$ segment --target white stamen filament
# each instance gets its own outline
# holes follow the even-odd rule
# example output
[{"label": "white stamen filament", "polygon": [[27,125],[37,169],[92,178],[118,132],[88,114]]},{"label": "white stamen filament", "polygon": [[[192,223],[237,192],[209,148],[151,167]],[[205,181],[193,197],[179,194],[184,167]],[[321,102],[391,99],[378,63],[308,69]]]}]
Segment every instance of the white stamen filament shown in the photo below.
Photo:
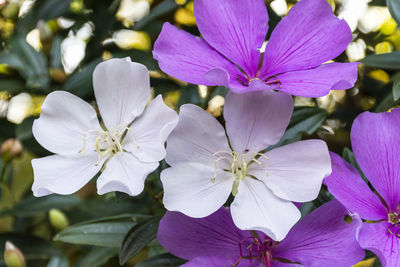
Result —
[{"label": "white stamen filament", "polygon": [[[240,182],[244,180],[248,175],[247,173],[248,167],[253,162],[257,164],[260,169],[264,170],[268,177],[267,165],[269,158],[265,155],[261,153],[257,152],[249,152],[253,154],[250,159],[246,161],[246,158],[249,153],[245,153],[241,154],[235,151],[229,152],[231,151],[218,151],[212,154],[218,158],[214,162],[214,175],[211,179],[211,182],[215,183],[217,177],[218,165],[219,161],[226,160],[230,165],[230,170],[224,170],[231,172],[233,176],[232,194],[235,196],[238,192],[238,187]],[[261,157],[265,159],[265,167],[259,159]]]},{"label": "white stamen filament", "polygon": [[[83,145],[81,149],[77,152],[83,156],[84,156],[87,144],[87,138],[91,137],[95,138],[95,150],[98,155],[98,160],[95,165],[100,164],[102,157],[110,157],[119,152],[123,152],[123,148],[121,143],[123,136],[125,136],[126,132],[131,129],[128,127],[124,127],[120,125],[115,130],[111,128],[109,131],[105,130],[91,130],[84,134],[83,139]],[[132,136],[133,141],[138,148],[140,148],[133,137]]]}]

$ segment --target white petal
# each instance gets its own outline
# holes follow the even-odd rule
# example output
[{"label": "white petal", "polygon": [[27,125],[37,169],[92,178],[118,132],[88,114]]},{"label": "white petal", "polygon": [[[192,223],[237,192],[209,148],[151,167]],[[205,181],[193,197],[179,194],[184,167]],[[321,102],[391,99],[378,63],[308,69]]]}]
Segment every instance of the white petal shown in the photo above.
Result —
[{"label": "white petal", "polygon": [[239,191],[231,205],[231,211],[233,220],[237,227],[243,230],[258,230],[263,232],[276,241],[282,240],[293,226],[300,218],[301,216],[300,212],[292,202],[283,200],[277,197],[260,181],[251,178],[247,178],[239,184]]},{"label": "white petal", "polygon": [[143,190],[146,177],[158,167],[158,163],[145,163],[140,161],[130,153],[117,153],[105,164],[105,169],[98,179],[97,182],[98,194],[104,194],[109,192],[118,191],[134,196],[140,194]]},{"label": "white petal", "polygon": [[[46,98],[41,108],[42,111],[40,117],[34,121],[32,132],[37,141],[46,149],[54,153],[66,155],[76,154],[84,147],[85,137],[88,131],[101,129],[97,117],[95,110],[87,103],[74,95],[64,91],[56,91],[49,94]],[[90,146],[86,142],[86,147]]]},{"label": "white petal", "polygon": [[178,124],[167,139],[167,153],[166,160],[169,165],[173,166],[183,162],[194,162],[201,163],[208,166],[214,166],[214,162],[217,158],[213,153],[220,151],[224,151],[231,152],[225,132],[225,131],[221,124],[210,114],[198,106],[190,104],[187,104],[180,107],[179,120]]},{"label": "white petal", "polygon": [[141,116],[135,120],[123,141],[123,146],[127,151],[131,152],[142,161],[147,162],[153,162],[162,160],[165,156],[166,152],[165,151],[164,144],[167,138],[178,122],[178,117],[175,111],[167,107],[164,103],[161,95],[158,95],[149,105]]},{"label": "white petal", "polygon": [[231,192],[233,179],[232,174],[221,170],[218,171],[215,181],[211,181],[214,175],[214,168],[197,163],[183,163],[164,170],[161,172],[161,179],[164,189],[164,196],[163,201],[166,208],[171,211],[179,211],[191,217],[199,218],[207,216],[219,209],[227,200]]},{"label": "white petal", "polygon": [[93,83],[96,100],[104,123],[108,130],[120,126],[125,127],[132,122],[134,118],[140,115],[143,111],[150,96],[150,89],[149,74],[147,68],[142,64],[131,62],[128,57],[123,59],[112,59],[98,64],[93,73]]},{"label": "white petal", "polygon": [[57,155],[49,156],[42,158],[32,160],[32,163],[34,175],[34,182],[32,186],[32,189],[34,196],[39,197],[55,193],[64,195],[76,192],[92,179],[100,169],[102,164],[96,166],[97,156],[94,152],[83,157],[75,156],[77,157],[72,157]]},{"label": "white petal", "polygon": [[246,150],[256,152],[264,149],[278,142],[282,136],[289,123],[293,108],[293,104],[292,97],[284,93],[269,91],[259,91],[242,94],[237,94],[230,92],[227,94],[224,110],[224,116],[226,123],[226,130],[233,149],[241,154]]},{"label": "white petal", "polygon": [[267,169],[268,177],[264,170],[260,170],[254,164],[249,172],[265,183],[272,191],[277,196],[286,200],[298,202],[305,202],[313,200],[317,197],[321,187],[323,179],[331,173],[331,161],[327,145],[323,140],[305,140],[276,148],[266,153],[267,157],[269,157]]}]

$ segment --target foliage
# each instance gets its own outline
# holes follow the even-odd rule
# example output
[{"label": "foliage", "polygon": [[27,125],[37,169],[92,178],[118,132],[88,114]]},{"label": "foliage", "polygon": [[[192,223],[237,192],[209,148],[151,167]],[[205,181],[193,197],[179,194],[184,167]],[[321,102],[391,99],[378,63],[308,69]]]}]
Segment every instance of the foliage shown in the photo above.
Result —
[{"label": "foliage", "polygon": [[[10,241],[22,252],[29,266],[116,266],[120,263],[125,266],[179,266],[183,261],[167,253],[155,240],[158,222],[165,211],[161,203],[162,191],[158,173],[167,166],[165,162],[147,178],[145,192],[136,198],[117,193],[98,196],[92,181],[74,196],[63,196],[53,195],[40,198],[33,197],[30,188],[33,178],[30,162],[32,158],[50,155],[34,139],[31,131],[33,119],[40,114],[40,105],[47,94],[56,90],[66,90],[93,103],[92,73],[96,65],[103,60],[113,57],[128,57],[147,66],[151,71],[151,82],[155,96],[162,93],[166,103],[177,110],[184,103],[198,104],[222,121],[218,97],[225,97],[228,88],[218,87],[201,88],[169,77],[161,72],[151,53],[152,45],[146,45],[147,37],[154,43],[165,21],[169,21],[194,34],[199,34],[194,22],[190,1],[159,0],[139,0],[151,4],[150,12],[134,22],[119,15],[120,0],[36,0],[26,14],[18,16],[22,6],[29,1],[0,1],[0,117],[0,140],[3,144],[1,148],[0,173],[0,251],[4,250],[5,241]],[[345,159],[357,167],[350,145],[349,133],[352,122],[357,115],[365,110],[384,111],[396,106],[400,101],[400,50],[400,31],[396,29],[389,34],[378,31],[367,33],[356,31],[354,35],[366,41],[368,54],[359,67],[359,79],[355,87],[347,92],[335,91],[328,96],[316,99],[295,98],[296,107],[289,126],[278,146],[303,139],[322,138],[327,142],[330,150],[344,155]],[[85,53],[75,68],[65,67],[70,55],[65,52],[65,40],[70,37],[83,47]],[[23,121],[15,123],[7,114],[11,109],[11,100],[22,93],[29,93],[29,107],[19,108]],[[122,29],[144,32],[139,39],[117,40],[114,33]],[[303,206],[302,211],[309,212],[332,197],[323,189],[318,199]],[[387,6],[396,22],[400,24],[400,6],[396,0],[387,0]],[[10,139],[17,139],[23,146],[17,153],[3,145]],[[268,0],[270,31],[281,18],[270,7]],[[377,47],[381,42],[389,42],[392,48],[388,53],[381,53]],[[27,36],[36,36],[37,48],[27,41]],[[370,5],[385,6],[385,1],[374,0]],[[336,60],[343,62],[349,61],[345,52]],[[81,29],[85,29],[90,32],[82,37]],[[5,263],[1,252],[0,265]],[[80,51],[69,52],[76,56]],[[341,7],[337,3],[336,12]],[[367,257],[375,257],[371,252]],[[288,1],[290,5],[296,1]]]}]

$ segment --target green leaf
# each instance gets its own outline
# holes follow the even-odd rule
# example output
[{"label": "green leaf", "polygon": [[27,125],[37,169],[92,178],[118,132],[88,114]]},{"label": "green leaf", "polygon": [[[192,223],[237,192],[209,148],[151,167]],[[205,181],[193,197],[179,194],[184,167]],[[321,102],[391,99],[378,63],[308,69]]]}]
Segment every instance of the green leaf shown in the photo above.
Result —
[{"label": "green leaf", "polygon": [[0,62],[7,64],[16,69],[17,69],[20,75],[25,78],[26,82],[26,86],[31,89],[44,89],[48,88],[49,82],[49,78],[47,66],[47,60],[45,56],[42,52],[37,51],[26,42],[25,36],[21,35],[16,35],[11,39],[9,44],[10,48],[9,53],[4,53],[0,55]]},{"label": "green leaf", "polygon": [[77,264],[77,267],[85,267],[89,266],[94,267],[102,266],[111,258],[117,255],[118,253],[118,248],[112,247],[96,247],[93,249],[86,255],[80,259],[79,260]]},{"label": "green leaf", "polygon": [[19,93],[24,92],[25,88],[25,84],[23,81],[14,79],[9,79],[1,78],[0,81],[0,91],[6,91],[10,94],[15,95]]},{"label": "green leaf", "polygon": [[391,15],[398,25],[400,25],[400,1],[398,0],[387,0],[387,5],[389,10],[391,14]]},{"label": "green leaf", "polygon": [[29,150],[38,156],[45,156],[49,155],[49,152],[42,147],[36,140],[33,135],[32,130],[33,123],[36,118],[34,117],[28,117],[20,124],[16,126],[15,134],[17,139],[23,144],[24,148],[28,149]]},{"label": "green leaf", "polygon": [[358,170],[358,171],[364,180],[368,183],[368,179],[366,178],[358,164],[353,152],[348,148],[346,146],[343,150],[343,152],[342,156],[344,160],[345,160]]},{"label": "green leaf", "polygon": [[303,134],[307,134],[310,135],[317,131],[321,125],[326,119],[328,114],[326,110],[315,107],[297,107],[294,111],[289,124],[288,128],[283,136],[277,145],[272,147],[275,147],[301,140]]},{"label": "green leaf", "polygon": [[361,62],[368,66],[379,68],[390,69],[400,69],[400,51],[394,51],[396,52],[381,54],[377,54],[369,55],[362,60]]},{"label": "green leaf", "polygon": [[400,103],[400,99],[396,100],[394,100],[393,90],[385,96],[379,103],[375,108],[374,111],[378,113],[379,112],[385,112],[397,104]]},{"label": "green leaf", "polygon": [[64,230],[57,234],[54,238],[55,241],[60,241],[74,244],[91,245],[107,247],[119,247],[124,238],[124,237],[129,230],[135,223],[131,222],[124,222],[112,221],[114,222],[109,222],[86,224],[81,224],[72,226]]},{"label": "green leaf", "polygon": [[125,264],[127,260],[134,256],[144,247],[151,241],[156,238],[160,218],[157,217],[143,223],[135,225],[128,233],[124,239],[122,243],[119,255],[119,260],[121,265]]},{"label": "green leaf", "polygon": [[[56,247],[47,241],[38,237],[29,235],[18,234],[14,233],[8,233],[6,234],[0,234],[0,251],[4,251],[5,247],[4,246],[6,241],[10,241],[21,250],[27,260],[44,259],[48,259],[54,257],[62,257],[62,252]],[[0,264],[4,265],[3,253],[0,253]]]},{"label": "green leaf", "polygon": [[396,101],[400,99],[400,74],[393,82],[393,99]]},{"label": "green leaf", "polygon": [[97,64],[103,61],[99,58],[86,65],[81,69],[73,74],[69,78],[65,83],[62,88],[62,90],[64,90],[74,94],[82,98],[85,98],[91,95],[93,91],[92,82],[92,75],[95,68]]},{"label": "green leaf", "polygon": [[50,67],[54,69],[62,69],[62,54],[61,49],[62,37],[58,35],[53,38],[50,53]]},{"label": "green leaf", "polygon": [[145,26],[150,22],[158,18],[159,17],[169,13],[175,10],[179,7],[174,0],[165,0],[153,8],[152,9],[149,15],[145,17],[134,25],[134,30],[138,30],[143,28]]},{"label": "green leaf", "polygon": [[54,240],[75,244],[92,245],[104,247],[119,247],[124,239],[125,236],[133,226],[149,218],[147,215],[131,214],[123,214],[120,215],[97,219],[84,222],[70,226],[57,234],[54,238]]},{"label": "green leaf", "polygon": [[174,256],[170,254],[166,253],[166,254],[157,255],[149,258],[135,265],[135,267],[173,267],[180,266],[185,263],[185,261]]},{"label": "green leaf", "polygon": [[19,20],[17,26],[17,30],[22,33],[27,33],[31,30],[36,27],[38,21],[40,20],[47,21],[58,17],[64,15],[69,12],[70,0],[52,0],[50,1],[35,1],[33,8],[28,13],[25,17]]},{"label": "green leaf", "polygon": [[42,213],[48,212],[51,208],[62,209],[60,210],[70,208],[77,205],[81,203],[81,200],[76,197],[72,195],[51,195],[47,196],[38,198],[31,196],[25,199],[18,202],[12,209],[6,210],[0,213],[0,217],[1,216],[13,215],[21,217],[30,217]]},{"label": "green leaf", "polygon": [[63,255],[61,256],[52,257],[48,263],[47,267],[68,267],[69,265],[69,263],[68,258]]}]

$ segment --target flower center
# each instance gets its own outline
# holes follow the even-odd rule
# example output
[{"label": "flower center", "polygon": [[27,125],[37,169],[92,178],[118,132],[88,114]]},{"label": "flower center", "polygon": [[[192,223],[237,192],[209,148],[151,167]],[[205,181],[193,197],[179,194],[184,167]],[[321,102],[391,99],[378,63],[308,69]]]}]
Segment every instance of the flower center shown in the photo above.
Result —
[{"label": "flower center", "polygon": [[94,144],[95,150],[98,155],[98,160],[96,166],[98,165],[103,157],[110,157],[119,152],[123,152],[122,141],[125,136],[127,131],[129,131],[129,127],[118,126],[116,129],[110,129],[109,131],[105,130],[91,130],[86,133],[83,138],[83,147],[78,153],[84,155],[86,148],[86,144],[88,139],[94,140]]},{"label": "flower center", "polygon": [[400,216],[397,212],[393,212],[388,214],[388,221],[391,225],[389,226],[387,230],[389,234],[394,235],[399,238],[400,238],[400,225],[399,227],[400,220]]},{"label": "flower center", "polygon": [[240,255],[239,260],[232,266],[237,266],[243,258],[250,260],[250,264],[254,260],[262,262],[263,266],[270,267],[271,265],[272,254],[271,253],[272,247],[274,243],[272,240],[267,237],[265,237],[263,241],[257,236],[249,236],[238,243]]},{"label": "flower center", "polygon": [[[261,153],[257,152],[249,152],[241,154],[235,151],[219,151],[212,154],[217,158],[214,162],[214,170],[215,168],[214,176],[210,179],[214,183],[216,179],[217,175],[218,165],[220,161],[224,161],[229,164],[230,169],[223,169],[233,174],[233,180],[232,193],[234,197],[238,193],[238,189],[239,183],[247,177],[251,178],[256,179],[255,177],[248,174],[248,166],[254,163],[261,169],[265,171],[268,177],[267,165],[269,158],[265,155]],[[260,159],[265,159],[265,165],[263,165]]]},{"label": "flower center", "polygon": [[241,75],[236,75],[236,81],[240,83],[242,85],[246,87],[248,87],[252,81],[257,80],[261,80],[267,85],[272,86],[272,89],[281,89],[281,82],[277,75],[273,75],[266,78],[264,77],[260,77],[262,74],[262,69],[264,61],[265,50],[266,48],[267,42],[264,42],[262,46],[259,50],[260,54],[260,56],[255,77],[251,77],[254,75],[250,75],[243,70],[239,66],[239,70],[242,72],[243,76]]}]

